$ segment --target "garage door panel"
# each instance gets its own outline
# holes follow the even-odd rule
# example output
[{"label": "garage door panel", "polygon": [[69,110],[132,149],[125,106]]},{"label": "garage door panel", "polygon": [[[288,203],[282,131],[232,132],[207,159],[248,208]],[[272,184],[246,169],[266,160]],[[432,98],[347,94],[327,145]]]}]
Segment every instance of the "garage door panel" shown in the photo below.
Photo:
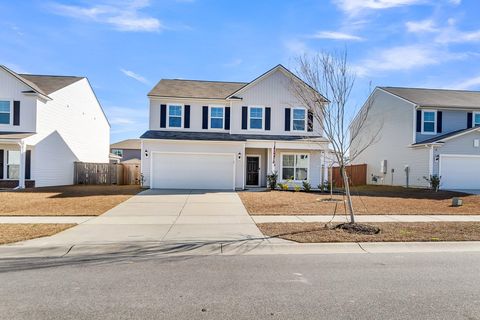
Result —
[{"label": "garage door panel", "polygon": [[440,171],[441,181],[441,187],[444,189],[480,189],[480,157],[470,156],[442,156],[441,158],[441,167]]},{"label": "garage door panel", "polygon": [[159,188],[198,189],[234,189],[234,156],[229,154],[201,154],[167,153],[154,153],[152,160],[152,188]]}]

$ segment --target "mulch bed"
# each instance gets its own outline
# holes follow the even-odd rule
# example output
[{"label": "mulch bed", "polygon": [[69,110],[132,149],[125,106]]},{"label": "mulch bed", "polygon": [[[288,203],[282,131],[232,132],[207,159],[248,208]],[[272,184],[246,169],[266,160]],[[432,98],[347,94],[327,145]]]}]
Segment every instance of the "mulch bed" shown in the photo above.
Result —
[{"label": "mulch bed", "polygon": [[72,227],[76,224],[0,224],[0,244],[3,244],[21,241],[36,238],[48,236],[52,235]]},{"label": "mulch bed", "polygon": [[366,234],[353,233],[337,228],[326,228],[324,223],[262,223],[257,225],[266,236],[278,237],[284,239],[304,243],[341,242],[398,242],[429,241],[480,241],[480,222],[421,222],[401,223],[390,222],[386,223],[363,223],[374,227],[381,228],[379,234],[364,235]]},{"label": "mulch bed", "polygon": [[[357,214],[417,214],[421,215],[430,214],[464,214],[468,215],[475,214],[480,214],[480,196],[446,191],[435,192],[431,190],[383,186],[352,187],[353,205]],[[281,191],[268,191],[264,192],[238,192],[250,215],[311,215],[332,214],[336,210],[337,214],[345,213],[344,197],[338,193],[332,197],[338,201],[329,202],[323,200],[331,198],[329,194],[321,193],[289,192]],[[460,207],[451,207],[453,197],[460,197],[463,201],[464,205]]]}]

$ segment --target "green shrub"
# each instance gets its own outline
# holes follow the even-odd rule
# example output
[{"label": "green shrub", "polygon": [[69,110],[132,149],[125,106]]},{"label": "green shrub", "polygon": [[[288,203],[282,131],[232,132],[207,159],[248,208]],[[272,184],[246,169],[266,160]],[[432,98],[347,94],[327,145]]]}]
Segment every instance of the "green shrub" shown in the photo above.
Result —
[{"label": "green shrub", "polygon": [[298,185],[294,185],[294,190],[295,192],[299,192],[301,189],[302,188]]},{"label": "green shrub", "polygon": [[431,189],[435,191],[436,192],[438,192],[441,182],[441,176],[435,175],[430,175],[430,177],[425,177],[427,176],[422,177],[429,183]]},{"label": "green shrub", "polygon": [[278,183],[278,187],[282,190],[284,191],[288,191],[289,189],[289,185],[286,183]]},{"label": "green shrub", "polygon": [[276,172],[272,172],[274,173],[267,175],[267,182],[270,189],[273,190],[275,189],[277,185],[278,175]]},{"label": "green shrub", "polygon": [[311,184],[309,182],[305,181],[302,182],[303,190],[306,192],[310,192],[311,190]]}]

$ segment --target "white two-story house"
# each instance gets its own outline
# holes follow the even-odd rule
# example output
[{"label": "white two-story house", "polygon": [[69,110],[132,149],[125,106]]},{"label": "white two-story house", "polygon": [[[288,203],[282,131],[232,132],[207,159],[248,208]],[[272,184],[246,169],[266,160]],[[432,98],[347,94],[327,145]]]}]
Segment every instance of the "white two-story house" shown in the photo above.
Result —
[{"label": "white two-story house", "polygon": [[308,181],[315,189],[323,179],[327,179],[324,163],[325,159],[324,153],[328,148],[328,141],[319,134],[321,128],[312,115],[292,93],[291,86],[293,81],[302,81],[283,66],[279,65],[250,82],[230,82],[162,79],[148,94],[150,101],[150,119],[149,130],[141,136],[142,166],[144,185],[154,188],[207,189],[244,189],[250,187],[267,186],[267,175],[277,171],[280,181],[289,181],[293,184],[301,185],[303,181]]},{"label": "white two-story house", "polygon": [[11,188],[18,187],[68,185],[73,183],[74,161],[88,162],[109,163],[109,139],[110,125],[86,77],[18,74],[4,66],[0,66],[0,188]]},{"label": "white two-story house", "polygon": [[442,189],[480,189],[480,92],[455,90],[385,87],[377,87],[369,98],[364,107],[371,106],[368,120],[358,139],[354,139],[352,149],[358,148],[361,142],[380,129],[376,142],[355,159],[355,163],[367,163],[368,181],[373,184],[404,185],[424,187],[429,185],[424,178],[433,175],[440,176]]}]

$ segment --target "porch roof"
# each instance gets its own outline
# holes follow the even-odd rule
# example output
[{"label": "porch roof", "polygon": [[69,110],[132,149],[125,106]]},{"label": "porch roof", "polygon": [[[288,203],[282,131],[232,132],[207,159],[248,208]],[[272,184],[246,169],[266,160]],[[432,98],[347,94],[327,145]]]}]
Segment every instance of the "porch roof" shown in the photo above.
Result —
[{"label": "porch roof", "polygon": [[0,131],[0,140],[20,140],[31,136],[37,133],[33,132],[14,132],[4,131]]}]

